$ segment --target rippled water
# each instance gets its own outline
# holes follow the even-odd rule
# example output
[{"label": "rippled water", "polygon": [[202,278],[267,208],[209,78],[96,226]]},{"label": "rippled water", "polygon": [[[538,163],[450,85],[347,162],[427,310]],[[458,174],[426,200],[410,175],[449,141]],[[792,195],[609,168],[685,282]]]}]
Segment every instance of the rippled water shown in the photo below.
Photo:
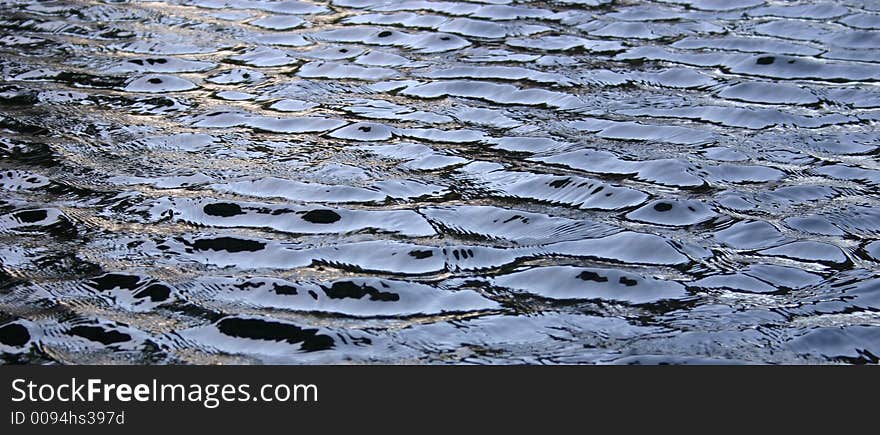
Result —
[{"label": "rippled water", "polygon": [[876,363],[880,354],[880,110],[880,4],[875,1],[793,2],[707,0],[617,1],[593,0],[445,2],[437,1],[343,0],[328,2],[248,0],[84,1],[0,1],[0,352],[5,363],[734,363]]}]

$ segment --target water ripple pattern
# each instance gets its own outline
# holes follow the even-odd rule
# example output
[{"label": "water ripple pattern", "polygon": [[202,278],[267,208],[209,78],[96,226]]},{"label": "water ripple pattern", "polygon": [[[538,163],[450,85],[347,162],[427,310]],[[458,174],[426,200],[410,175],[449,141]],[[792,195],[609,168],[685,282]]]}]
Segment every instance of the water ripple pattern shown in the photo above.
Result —
[{"label": "water ripple pattern", "polygon": [[876,1],[663,0],[649,1],[575,0],[521,1],[261,0],[0,0],[0,361],[8,364],[423,363],[531,364],[616,363],[877,363],[880,355],[880,7]]}]

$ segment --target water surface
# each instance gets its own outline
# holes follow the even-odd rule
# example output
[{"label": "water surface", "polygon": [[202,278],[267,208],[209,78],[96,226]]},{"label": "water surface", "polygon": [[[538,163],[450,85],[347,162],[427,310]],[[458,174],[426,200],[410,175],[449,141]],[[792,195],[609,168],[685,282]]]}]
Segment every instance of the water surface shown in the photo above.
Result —
[{"label": "water surface", "polygon": [[446,1],[332,0],[16,1],[0,1],[0,348],[4,363],[647,363],[876,363],[880,354],[880,141],[880,4],[873,1],[800,2],[681,0],[645,2],[593,0],[450,2]]}]

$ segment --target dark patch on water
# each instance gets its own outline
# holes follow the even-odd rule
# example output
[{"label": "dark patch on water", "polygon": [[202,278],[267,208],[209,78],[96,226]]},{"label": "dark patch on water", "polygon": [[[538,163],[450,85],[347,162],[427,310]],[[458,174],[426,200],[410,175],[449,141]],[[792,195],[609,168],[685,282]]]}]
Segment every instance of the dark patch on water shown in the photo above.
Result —
[{"label": "dark patch on water", "polygon": [[413,250],[408,253],[408,255],[417,259],[423,259],[428,258],[433,256],[433,251],[427,250]]},{"label": "dark patch on water", "polygon": [[338,221],[342,218],[339,214],[334,211],[325,209],[321,209],[317,210],[311,210],[302,214],[302,219],[312,223],[319,224],[330,224]]},{"label": "dark patch on water", "polygon": [[595,272],[591,271],[584,271],[578,275],[578,278],[586,281],[603,282],[607,282],[609,278],[602,276]]},{"label": "dark patch on water", "polygon": [[15,347],[21,347],[28,343],[30,339],[30,334],[27,328],[22,325],[15,323],[11,323],[0,327],[0,344]]},{"label": "dark patch on water", "polygon": [[211,239],[198,239],[191,244],[196,250],[205,251],[209,250],[214,251],[225,251],[230,253],[247,252],[256,252],[264,249],[267,245],[262,242],[231,237],[219,237]]},{"label": "dark patch on water", "polygon": [[132,337],[130,335],[116,331],[111,329],[109,330],[99,326],[88,326],[81,325],[70,328],[71,329],[67,332],[72,335],[84,338],[91,341],[98,342],[105,345],[110,345],[130,341]]},{"label": "dark patch on water", "polygon": [[139,299],[148,298],[153,302],[160,302],[169,299],[171,294],[171,290],[168,286],[160,284],[151,284],[143,289],[134,293],[134,297]]},{"label": "dark patch on water", "polygon": [[287,285],[280,285],[276,284],[272,287],[276,293],[280,295],[298,295],[298,290],[295,286]]},{"label": "dark patch on water", "polygon": [[232,203],[212,203],[204,206],[203,211],[210,216],[229,217],[238,215],[245,214],[239,205]]},{"label": "dark patch on water", "polygon": [[139,276],[119,274],[115,274],[111,273],[92,279],[89,285],[100,291],[104,291],[119,288],[132,290],[136,288],[140,285],[141,279]]},{"label": "dark patch on water", "polygon": [[14,215],[20,222],[25,223],[34,223],[45,220],[48,216],[47,211],[45,210],[29,210],[15,213]]},{"label": "dark patch on water", "polygon": [[370,300],[379,301],[396,301],[400,298],[397,294],[390,292],[383,292],[374,287],[365,284],[361,285],[351,282],[343,281],[334,283],[329,287],[322,287],[329,298],[336,299],[349,298],[360,299],[369,294]]},{"label": "dark patch on water", "polygon": [[334,341],[330,336],[319,334],[317,329],[301,328],[295,325],[258,319],[238,318],[226,318],[217,323],[218,330],[223,334],[231,337],[244,338],[254,340],[281,341],[292,344],[300,344],[301,349],[307,351],[317,351],[331,349],[334,345]]}]

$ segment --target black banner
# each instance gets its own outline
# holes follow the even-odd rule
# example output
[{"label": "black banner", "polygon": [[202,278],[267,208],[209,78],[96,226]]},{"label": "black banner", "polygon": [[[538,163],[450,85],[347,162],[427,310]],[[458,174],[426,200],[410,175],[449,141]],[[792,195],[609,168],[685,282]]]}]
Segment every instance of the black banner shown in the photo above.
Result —
[{"label": "black banner", "polygon": [[464,427],[521,428],[523,424],[536,425],[578,424],[590,426],[594,421],[617,421],[628,426],[659,424],[670,419],[719,418],[794,415],[824,418],[870,416],[857,410],[872,403],[867,386],[877,377],[876,372],[858,368],[812,367],[579,367],[353,366],[257,366],[71,367],[5,366],[0,369],[4,433],[118,433],[129,430],[177,433],[187,430],[230,432],[262,430],[380,430],[384,428]]}]

